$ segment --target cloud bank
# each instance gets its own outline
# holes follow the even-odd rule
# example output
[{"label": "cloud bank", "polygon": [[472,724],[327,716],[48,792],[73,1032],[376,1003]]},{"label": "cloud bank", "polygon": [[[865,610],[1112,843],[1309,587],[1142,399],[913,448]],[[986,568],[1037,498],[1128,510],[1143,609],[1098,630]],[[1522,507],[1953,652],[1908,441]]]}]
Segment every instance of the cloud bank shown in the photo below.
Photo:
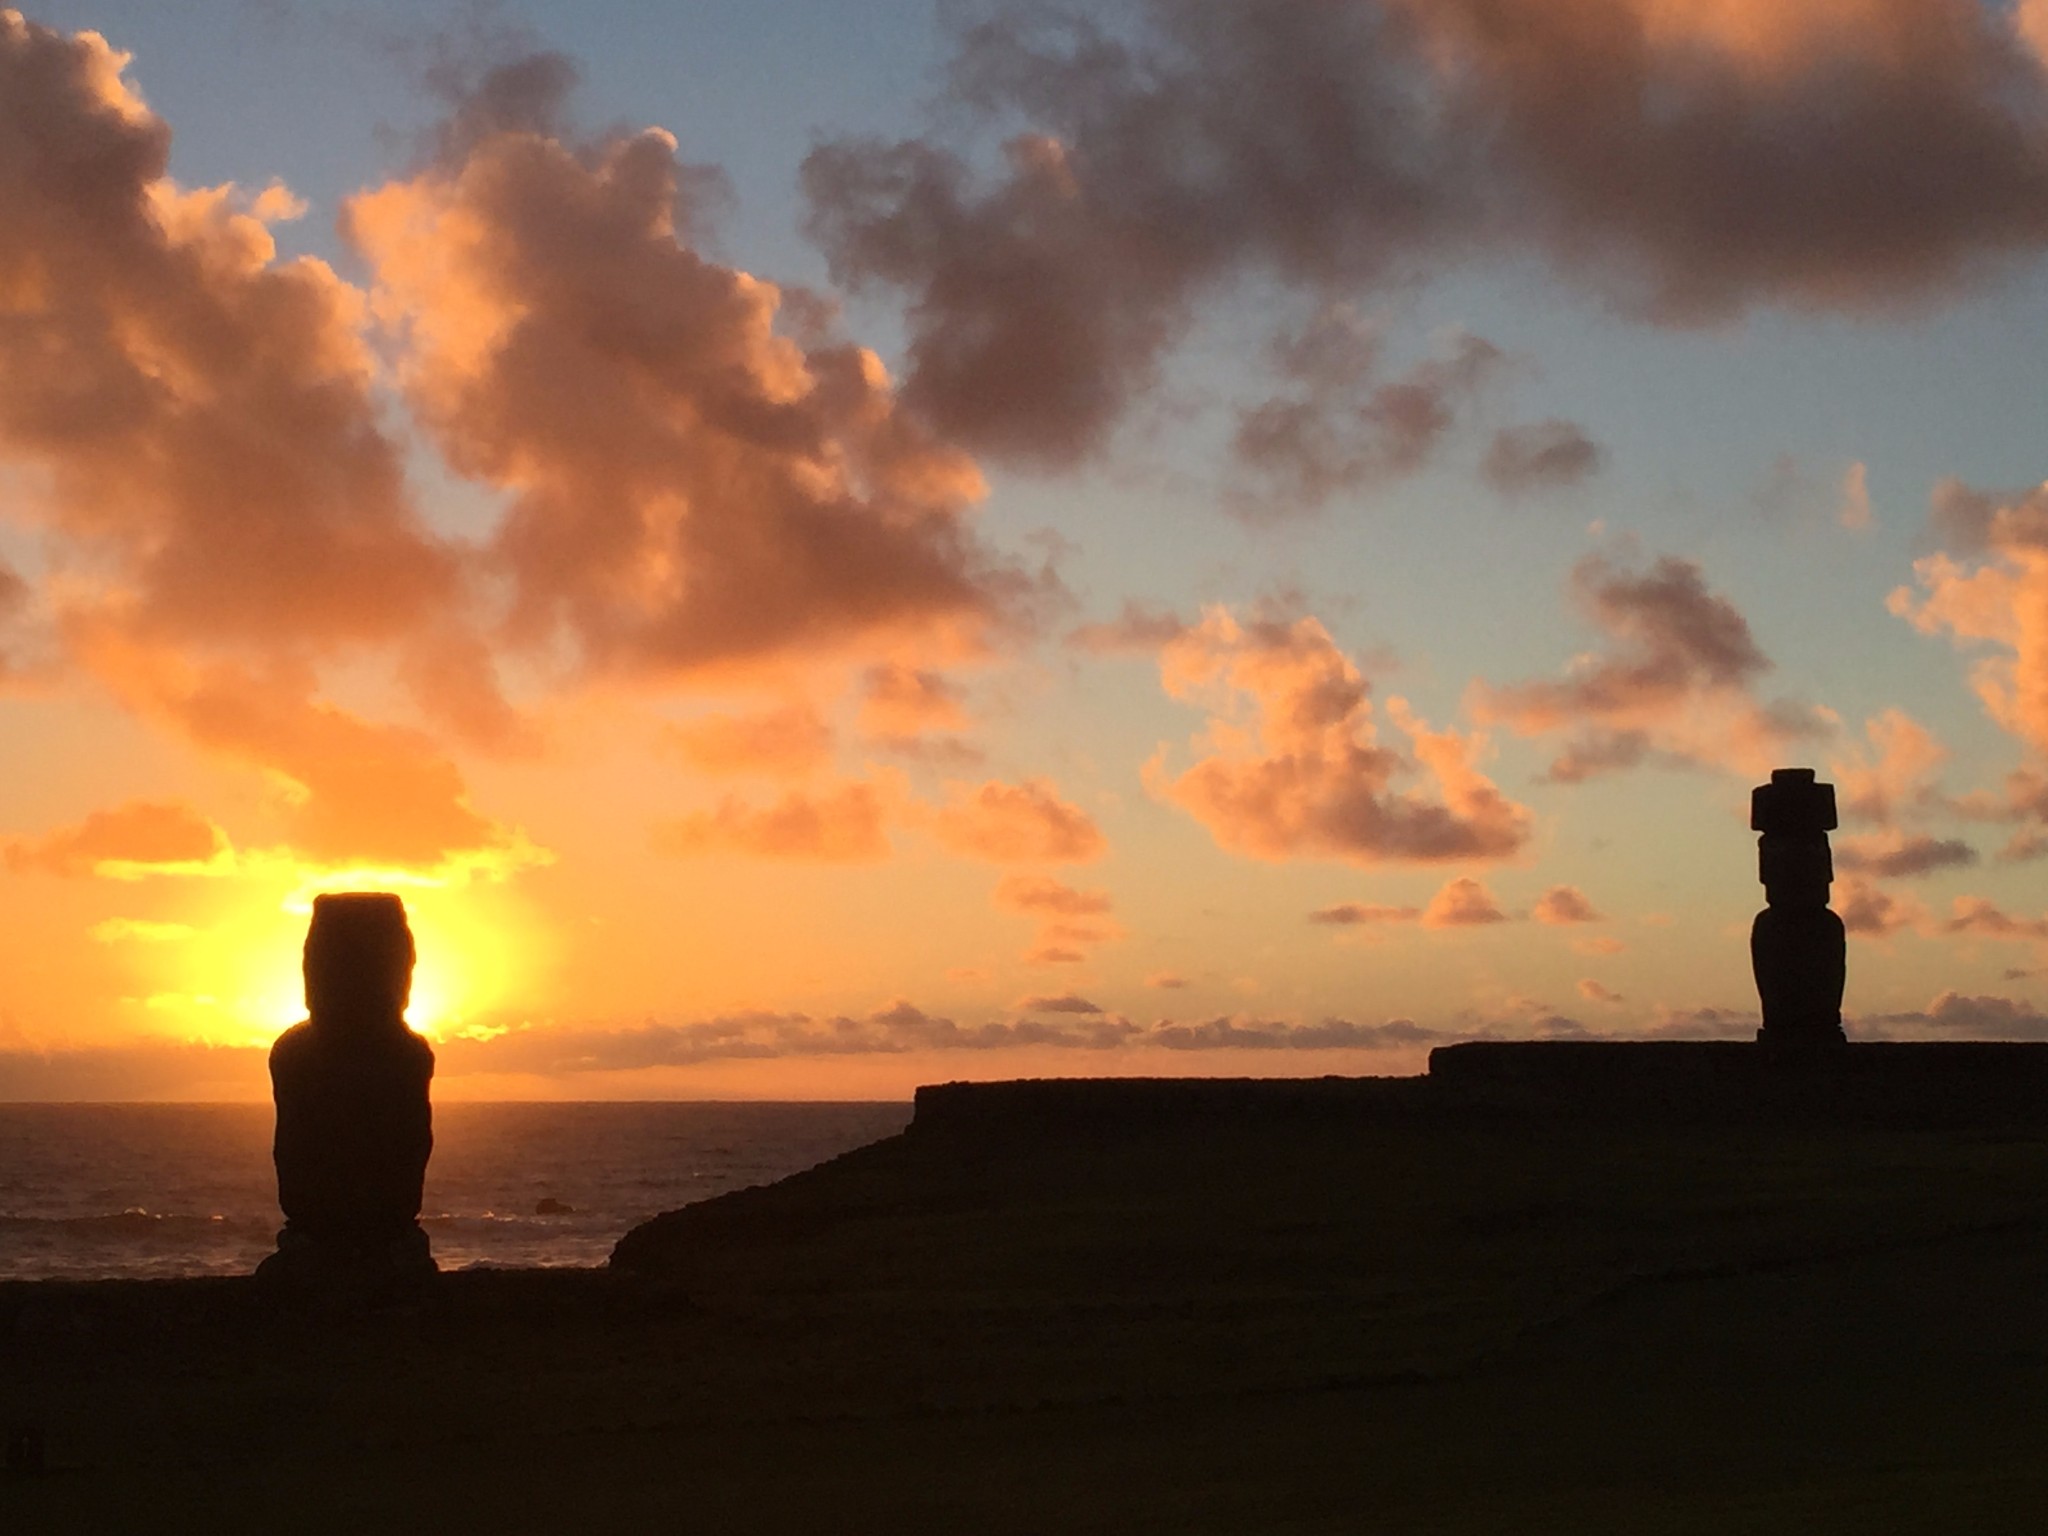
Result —
[{"label": "cloud bank", "polygon": [[803,168],[812,228],[841,283],[901,294],[912,331],[905,404],[951,439],[1018,460],[1065,465],[1101,451],[1206,301],[1226,286],[1257,279],[1340,301],[1387,291],[1459,260],[1534,249],[1593,299],[1663,324],[1705,323],[1763,306],[1852,313],[1937,298],[2048,243],[2048,88],[2037,49],[2039,24],[1977,0],[1735,0],[1689,5],[1660,0],[1137,0],[1108,6],[982,5],[960,11],[942,133],[896,142],[849,137],[819,145]]}]

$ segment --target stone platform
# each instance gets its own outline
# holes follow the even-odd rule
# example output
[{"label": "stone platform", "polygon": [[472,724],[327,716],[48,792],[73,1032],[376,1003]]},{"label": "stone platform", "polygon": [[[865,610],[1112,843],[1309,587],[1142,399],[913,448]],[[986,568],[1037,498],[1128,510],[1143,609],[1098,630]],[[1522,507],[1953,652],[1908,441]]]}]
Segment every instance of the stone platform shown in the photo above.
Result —
[{"label": "stone platform", "polygon": [[2007,1042],[1874,1042],[1787,1053],[1749,1042],[1554,1042],[1476,1042],[1439,1048],[1431,1053],[1428,1080],[1444,1100],[1476,1105],[1601,1114],[1840,1119],[1907,1126],[2048,1123],[2048,1044]]},{"label": "stone platform", "polygon": [[1861,1043],[1809,1052],[1780,1052],[1751,1042],[1471,1042],[1433,1050],[1427,1077],[1260,1079],[1057,1079],[932,1085],[918,1089],[912,1131],[1015,1135],[1178,1128],[1207,1121],[1433,1118],[1464,1113],[1732,1121],[1846,1122],[1911,1129],[2048,1125],[2048,1043],[1966,1042]]}]

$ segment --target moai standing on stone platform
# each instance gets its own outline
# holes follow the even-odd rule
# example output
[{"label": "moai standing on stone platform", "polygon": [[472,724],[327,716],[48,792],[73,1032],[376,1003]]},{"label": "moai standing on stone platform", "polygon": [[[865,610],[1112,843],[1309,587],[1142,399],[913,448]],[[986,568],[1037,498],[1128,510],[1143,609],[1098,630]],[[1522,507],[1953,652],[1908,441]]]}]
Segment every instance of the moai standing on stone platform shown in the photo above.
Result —
[{"label": "moai standing on stone platform", "polygon": [[1753,790],[1751,827],[1759,833],[1759,872],[1768,905],[1756,918],[1751,937],[1753,967],[1762,1005],[1761,1043],[1786,1048],[1822,1047],[1846,1043],[1840,1015],[1847,967],[1844,923],[1827,906],[1833,870],[1827,834],[1838,826],[1834,785],[1819,782],[1811,769],[1774,770],[1770,783]]},{"label": "moai standing on stone platform", "polygon": [[434,1067],[433,1049],[404,1022],[416,952],[401,899],[387,893],[349,893],[317,896],[303,955],[308,1019],[280,1035],[269,1056],[276,1109],[274,1157],[286,1226],[262,1271],[267,1277],[318,1283],[335,1276],[379,1282],[435,1272],[427,1237],[417,1223],[432,1138],[429,1087]]}]

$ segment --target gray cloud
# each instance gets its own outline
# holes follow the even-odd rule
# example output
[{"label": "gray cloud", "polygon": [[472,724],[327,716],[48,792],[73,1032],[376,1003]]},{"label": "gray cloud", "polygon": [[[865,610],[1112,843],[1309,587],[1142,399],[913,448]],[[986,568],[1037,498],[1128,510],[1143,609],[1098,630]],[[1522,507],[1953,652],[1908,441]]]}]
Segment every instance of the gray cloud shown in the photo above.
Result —
[{"label": "gray cloud", "polygon": [[1421,1027],[1410,1019],[1393,1019],[1380,1024],[1364,1024],[1332,1017],[1310,1025],[1240,1016],[1221,1016],[1198,1023],[1158,1022],[1144,1037],[1147,1044],[1178,1051],[1254,1049],[1259,1050],[1366,1050],[1405,1049],[1447,1043],[1453,1038]]},{"label": "gray cloud", "polygon": [[1091,1016],[1105,1014],[1102,1007],[1083,997],[1070,993],[1055,996],[1035,995],[1022,998],[1013,1006],[1013,1011],[1023,1013],[1053,1013]]},{"label": "gray cloud", "polygon": [[1234,514],[1257,523],[1313,514],[1341,496],[1423,470],[1477,393],[1502,364],[1504,354],[1485,339],[1464,333],[1452,339],[1445,355],[1418,363],[1394,379],[1381,376],[1379,340],[1346,305],[1320,313],[1305,330],[1282,337],[1275,349],[1277,369],[1287,386],[1285,392],[1239,412],[1231,447],[1234,477],[1224,503]]},{"label": "gray cloud", "polygon": [[1947,990],[1935,997],[1925,1010],[1867,1016],[1856,1021],[1858,1033],[1882,1038],[1891,1035],[1924,1036],[1964,1035],[1975,1038],[2024,1041],[2048,1040],[2048,1018],[2031,1002],[1994,996],[1970,996]]},{"label": "gray cloud", "polygon": [[[821,144],[803,168],[812,228],[841,282],[902,293],[912,334],[905,401],[951,437],[1012,458],[1066,465],[1101,450],[1205,301],[1226,284],[1257,279],[1327,297],[1360,298],[1495,251],[1544,251],[1565,280],[1638,316],[1689,325],[1765,306],[1853,312],[1939,296],[2048,243],[2048,84],[2003,7],[1962,0],[1819,7],[1761,3],[1679,7],[1652,0],[1134,0],[1093,6],[981,4],[962,11],[946,106],[962,137]],[[982,150],[1007,134],[1000,161]]]},{"label": "gray cloud", "polygon": [[1906,878],[1922,876],[1943,870],[1973,866],[1979,861],[1975,848],[1958,839],[1937,839],[1924,834],[1906,837],[1893,846],[1843,838],[1834,851],[1834,862],[1839,869],[1884,878]]},{"label": "gray cloud", "polygon": [[1557,418],[1499,431],[1490,444],[1482,464],[1482,472],[1489,483],[1504,495],[1518,496],[1570,488],[1586,481],[1602,467],[1606,453],[1578,424]]},{"label": "gray cloud", "polygon": [[1585,614],[1611,641],[1608,652],[1580,661],[1564,678],[1474,689],[1474,712],[1525,736],[1561,735],[1566,739],[1548,774],[1557,783],[1578,783],[1600,774],[1653,762],[1761,771],[1794,742],[1824,733],[1827,719],[1808,707],[1785,701],[1759,702],[1754,689],[1772,666],[1732,601],[1708,589],[1701,567],[1692,561],[1666,556],[1639,570],[1595,553],[1579,562],[1572,573],[1571,593]]}]

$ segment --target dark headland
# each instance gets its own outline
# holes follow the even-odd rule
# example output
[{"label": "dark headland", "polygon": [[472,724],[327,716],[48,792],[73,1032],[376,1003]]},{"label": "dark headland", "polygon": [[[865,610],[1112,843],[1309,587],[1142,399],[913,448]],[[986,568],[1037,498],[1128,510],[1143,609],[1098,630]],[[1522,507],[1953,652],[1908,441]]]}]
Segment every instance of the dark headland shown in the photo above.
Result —
[{"label": "dark headland", "polygon": [[1980,1532],[2040,1529],[2048,1488],[2048,1046],[1858,1045],[1791,1054],[1756,1045],[1561,1044],[1444,1049],[1421,1080],[1004,1083],[925,1088],[910,1130],[796,1177],[661,1216],[624,1237],[607,1272],[452,1272],[403,1301],[324,1306],[237,1280],[0,1286],[0,1423],[48,1466],[0,1481],[0,1528],[30,1530],[1379,1531]]}]

